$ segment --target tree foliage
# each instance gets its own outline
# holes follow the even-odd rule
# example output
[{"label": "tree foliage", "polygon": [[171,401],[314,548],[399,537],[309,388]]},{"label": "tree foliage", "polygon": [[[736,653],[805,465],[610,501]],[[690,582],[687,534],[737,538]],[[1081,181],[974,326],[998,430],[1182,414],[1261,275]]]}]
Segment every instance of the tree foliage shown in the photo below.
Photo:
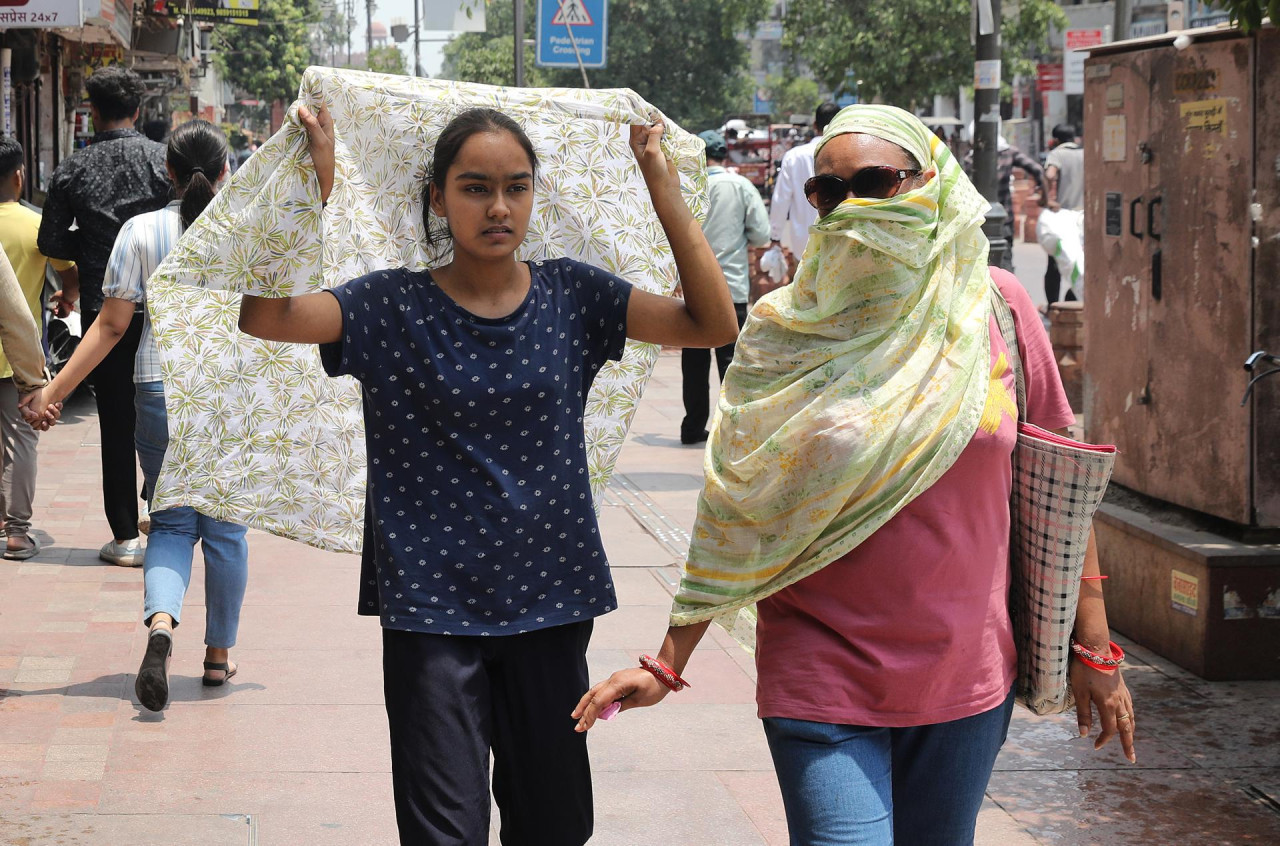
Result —
[{"label": "tree foliage", "polygon": [[803,114],[811,117],[819,103],[819,86],[814,80],[793,75],[769,75],[764,86],[770,91],[772,99],[772,113],[774,121],[782,123],[789,122],[791,114]]},{"label": "tree foliage", "polygon": [[[633,89],[687,129],[697,130],[720,125],[726,114],[750,110],[752,84],[744,72],[747,65],[746,47],[734,35],[766,17],[769,0],[721,0],[717,2],[688,2],[684,0],[611,0],[609,10],[608,67],[587,72],[592,88],[628,87]],[[487,32],[464,34],[446,46],[443,78],[508,85],[514,80],[513,13],[510,4],[498,3],[487,6]],[[582,87],[582,75],[576,68],[551,69],[534,67],[534,48],[525,49],[526,86]],[[529,0],[526,4],[527,38],[535,36],[536,2]]]},{"label": "tree foliage", "polygon": [[1229,13],[1233,22],[1237,23],[1245,32],[1249,32],[1260,27],[1264,17],[1269,16],[1273,24],[1280,24],[1280,0],[1218,0],[1209,4],[1222,9]]},{"label": "tree foliage", "polygon": [[219,46],[215,61],[222,77],[236,89],[242,90],[265,102],[280,100],[289,103],[296,97],[303,72],[312,61],[309,24],[315,17],[309,0],[260,0],[260,26],[218,26],[215,31]]},{"label": "tree foliage", "polygon": [[368,70],[379,73],[387,74],[408,75],[408,70],[404,55],[397,46],[392,46],[375,47],[368,55],[367,66]]},{"label": "tree foliage", "polygon": [[[960,86],[972,84],[975,52],[970,42],[972,0],[791,0],[785,27],[784,45],[805,59],[819,80],[835,90],[851,70],[861,82],[858,92],[863,99],[877,98],[904,107],[922,104],[934,95],[954,94]],[[1035,69],[1031,57],[1044,49],[1050,23],[1066,27],[1065,13],[1050,0],[1024,0],[1005,9],[1002,30],[1005,80],[1010,80],[1017,74],[1030,75]]]}]

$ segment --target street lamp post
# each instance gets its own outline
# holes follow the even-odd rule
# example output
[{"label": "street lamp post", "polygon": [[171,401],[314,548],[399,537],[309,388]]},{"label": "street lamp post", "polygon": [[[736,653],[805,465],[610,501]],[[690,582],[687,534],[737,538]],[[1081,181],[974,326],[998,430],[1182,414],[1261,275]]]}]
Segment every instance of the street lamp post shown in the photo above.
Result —
[{"label": "street lamp post", "polygon": [[976,40],[975,82],[974,183],[979,191],[991,204],[983,228],[990,243],[989,266],[1004,267],[1006,252],[1011,248],[1004,236],[1004,226],[1008,213],[998,201],[998,137],[1000,122],[1001,47],[1000,33],[1001,17],[1000,0],[975,0],[978,12],[978,30]]}]

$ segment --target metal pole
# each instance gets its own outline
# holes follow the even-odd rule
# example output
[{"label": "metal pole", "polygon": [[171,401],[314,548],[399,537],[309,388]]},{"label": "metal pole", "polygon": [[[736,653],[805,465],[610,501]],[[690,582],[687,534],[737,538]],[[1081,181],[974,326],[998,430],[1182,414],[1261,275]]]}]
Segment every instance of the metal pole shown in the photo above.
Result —
[{"label": "metal pole", "polygon": [[570,41],[573,47],[576,60],[584,82],[584,88],[590,89],[590,85],[582,58],[580,50],[576,42],[576,38],[572,33],[572,24],[564,13],[565,0],[557,0],[560,11],[564,20],[564,25]]},{"label": "metal pole", "polygon": [[1115,41],[1123,41],[1129,38],[1132,5],[1131,0],[1115,0],[1114,11],[1113,36]]},{"label": "metal pole", "polygon": [[368,65],[373,47],[372,22],[372,16],[375,5],[374,0],[366,0],[366,68]]},{"label": "metal pole", "polygon": [[[976,43],[977,77],[987,76],[986,84],[975,87],[974,182],[979,192],[992,204],[983,228],[990,243],[989,265],[995,267],[1005,266],[1005,257],[1009,247],[1004,235],[1004,224],[1008,214],[998,201],[998,136],[1000,121],[1000,75],[998,71],[991,80],[992,62],[999,63],[1001,56],[1001,17],[1000,0],[976,0],[979,4],[979,27]],[[988,2],[990,7],[989,26],[983,26],[983,20]]]},{"label": "metal pole", "polygon": [[513,0],[514,8],[514,86],[520,88],[525,86],[524,55],[525,9],[525,0]]},{"label": "metal pole", "polygon": [[420,4],[419,0],[414,0],[414,26],[413,30],[414,44],[414,65],[413,76],[421,76],[420,51]]}]

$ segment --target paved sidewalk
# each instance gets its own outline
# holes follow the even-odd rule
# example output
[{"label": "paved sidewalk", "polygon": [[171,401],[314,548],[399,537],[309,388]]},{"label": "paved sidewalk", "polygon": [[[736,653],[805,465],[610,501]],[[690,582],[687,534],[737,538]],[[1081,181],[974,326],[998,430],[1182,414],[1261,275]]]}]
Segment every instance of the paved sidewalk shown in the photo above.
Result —
[{"label": "paved sidewalk", "polygon": [[[241,671],[225,688],[202,688],[203,570],[198,563],[171,669],[173,703],[159,716],[141,710],[133,698],[133,677],[145,642],[140,619],[141,571],[101,565],[96,550],[109,535],[100,507],[96,422],[83,398],[68,408],[67,422],[43,437],[36,523],[46,550],[29,562],[0,561],[0,844],[102,846],[128,843],[376,846],[395,843],[377,621],[355,616],[357,558],[325,553],[256,532],[251,534],[251,573],[236,659]],[[1018,711],[980,819],[980,845],[1280,843],[1280,683],[1206,684],[1135,646],[1130,678],[1139,713],[1139,765],[1129,766],[1114,746],[1098,754],[1076,738],[1072,716],[1037,719]],[[782,846],[788,842],[777,788],[753,702],[753,662],[714,627],[688,668],[696,686],[656,708],[627,713],[591,732],[598,845]],[[701,478],[701,449],[681,447],[676,437],[680,415],[679,355],[663,354],[602,507],[602,521],[622,608],[598,620],[589,658],[596,679],[657,647]]]}]

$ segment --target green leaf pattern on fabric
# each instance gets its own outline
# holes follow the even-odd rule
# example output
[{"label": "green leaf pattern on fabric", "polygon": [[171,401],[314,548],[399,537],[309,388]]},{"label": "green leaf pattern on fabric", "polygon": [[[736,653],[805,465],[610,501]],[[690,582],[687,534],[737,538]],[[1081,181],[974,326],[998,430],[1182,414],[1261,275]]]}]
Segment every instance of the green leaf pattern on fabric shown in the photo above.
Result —
[{"label": "green leaf pattern on fabric", "polygon": [[[287,296],[322,290],[381,268],[438,266],[449,259],[449,249],[429,249],[422,226],[422,195],[436,137],[451,118],[468,107],[489,106],[513,116],[528,132],[540,157],[533,218],[518,259],[569,256],[602,267],[647,291],[666,294],[677,284],[676,266],[628,144],[628,124],[649,123],[661,114],[633,92],[505,88],[311,67],[304,76],[298,101],[313,108],[327,102],[335,122],[337,163],[334,188],[324,210],[295,102],[283,126],[230,180],[148,281],[148,303],[162,358],[171,440],[155,495],[155,508],[190,505],[215,518],[235,521],[326,549],[354,552],[361,546],[366,463],[359,385],[352,379],[325,377],[315,346],[262,342],[237,330],[240,295]],[[610,362],[598,375],[587,403],[585,427],[591,482],[597,495],[607,481],[658,351],[653,345],[630,342],[621,362]],[[679,168],[685,198],[699,220],[706,216],[706,189],[702,142],[666,120],[664,148]]]}]

